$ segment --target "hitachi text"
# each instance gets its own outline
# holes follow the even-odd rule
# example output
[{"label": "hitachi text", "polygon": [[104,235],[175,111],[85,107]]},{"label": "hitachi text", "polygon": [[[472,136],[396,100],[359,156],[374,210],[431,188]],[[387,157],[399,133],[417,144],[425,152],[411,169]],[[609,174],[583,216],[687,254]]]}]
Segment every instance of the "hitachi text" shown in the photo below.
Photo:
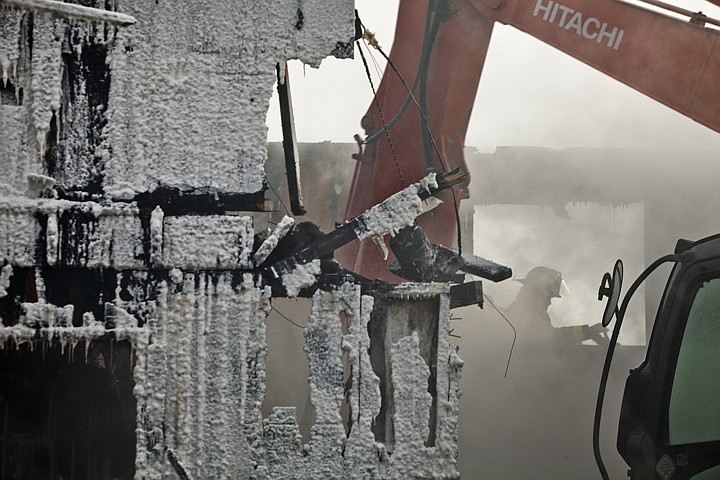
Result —
[{"label": "hitachi text", "polygon": [[541,15],[543,20],[566,30],[574,31],[586,39],[595,41],[607,45],[607,47],[617,50],[620,46],[624,34],[624,30],[617,27],[611,27],[606,23],[594,17],[585,17],[582,12],[572,9],[552,0],[545,2],[542,0],[537,1],[532,15],[537,17]]}]

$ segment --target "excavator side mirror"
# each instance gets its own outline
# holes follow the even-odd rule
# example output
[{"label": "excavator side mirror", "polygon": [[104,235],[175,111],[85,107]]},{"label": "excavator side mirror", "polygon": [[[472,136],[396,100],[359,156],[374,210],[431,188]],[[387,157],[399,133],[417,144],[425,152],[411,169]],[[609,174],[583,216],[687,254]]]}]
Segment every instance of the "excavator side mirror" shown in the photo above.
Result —
[{"label": "excavator side mirror", "polygon": [[601,301],[605,298],[608,298],[603,315],[602,322],[602,327],[607,327],[616,313],[623,281],[623,263],[619,258],[615,264],[612,275],[606,272],[603,277],[601,284],[598,291],[598,300]]}]

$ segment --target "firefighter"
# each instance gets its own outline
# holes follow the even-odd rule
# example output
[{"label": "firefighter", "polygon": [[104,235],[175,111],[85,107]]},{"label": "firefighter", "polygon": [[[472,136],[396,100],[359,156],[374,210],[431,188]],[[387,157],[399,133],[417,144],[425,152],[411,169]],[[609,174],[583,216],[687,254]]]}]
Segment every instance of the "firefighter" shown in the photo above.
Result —
[{"label": "firefighter", "polygon": [[570,293],[564,281],[560,272],[543,266],[538,266],[529,271],[525,278],[517,280],[522,286],[514,302],[506,309],[506,313],[518,331],[518,341],[527,344],[531,342],[541,348],[544,344],[562,348],[568,345],[577,344],[590,339],[600,343],[604,329],[601,324],[560,327],[553,327],[548,311],[553,298],[559,298]]}]

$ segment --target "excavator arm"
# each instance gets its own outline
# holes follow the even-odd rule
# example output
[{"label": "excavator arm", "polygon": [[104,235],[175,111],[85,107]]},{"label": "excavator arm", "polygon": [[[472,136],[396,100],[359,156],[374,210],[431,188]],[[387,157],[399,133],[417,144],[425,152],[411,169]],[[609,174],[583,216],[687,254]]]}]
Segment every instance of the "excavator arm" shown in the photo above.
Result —
[{"label": "excavator arm", "polygon": [[[691,15],[687,21],[619,0],[520,0],[501,2],[470,0],[480,12],[503,23],[513,26],[554,47],[716,131],[720,131],[720,47],[717,30],[706,29],[704,25],[712,19],[655,1],[647,3],[655,5],[665,5],[677,13]],[[495,8],[491,8],[494,3],[501,3]]]},{"label": "excavator arm", "polygon": [[[357,162],[346,209],[345,218],[353,218],[397,191],[425,176],[428,170],[449,171],[457,167],[467,170],[463,154],[464,141],[494,22],[483,15],[467,1],[401,0],[394,42],[390,57],[399,75],[388,66],[377,91],[376,99],[361,122],[368,136],[356,158]],[[467,187],[460,185],[440,196],[443,204],[418,218],[418,223],[425,231],[430,241],[435,244],[452,245],[456,230],[455,210],[461,198],[467,198]],[[344,267],[370,278],[397,279],[385,269],[394,259],[385,260],[375,244],[367,242],[351,244],[336,253],[336,257]]]},{"label": "excavator arm", "polygon": [[[425,176],[428,171],[449,171],[457,167],[467,170],[463,154],[464,141],[477,89],[495,22],[511,25],[560,50],[716,131],[720,131],[720,48],[717,30],[705,26],[718,21],[654,0],[643,1],[686,16],[687,20],[618,0],[401,0],[394,43],[389,58],[395,68],[387,67],[375,99],[361,122],[368,136],[362,141],[347,205],[345,218],[353,218],[401,189]],[[417,219],[431,243],[452,246],[457,239],[457,210],[460,200],[468,197],[465,184],[444,192],[442,205]],[[385,260],[376,245],[366,242],[345,246],[336,256],[344,267],[370,278],[397,279],[385,269],[394,259]]]}]

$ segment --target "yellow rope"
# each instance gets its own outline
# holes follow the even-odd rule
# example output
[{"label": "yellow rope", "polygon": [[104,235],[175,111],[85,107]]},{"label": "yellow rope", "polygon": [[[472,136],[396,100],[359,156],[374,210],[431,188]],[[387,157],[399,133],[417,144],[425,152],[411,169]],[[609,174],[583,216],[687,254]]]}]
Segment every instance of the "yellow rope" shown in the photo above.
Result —
[{"label": "yellow rope", "polygon": [[367,29],[365,29],[363,34],[363,38],[368,42],[368,44],[377,49],[381,48],[380,47],[377,39],[374,33],[372,32]]}]

